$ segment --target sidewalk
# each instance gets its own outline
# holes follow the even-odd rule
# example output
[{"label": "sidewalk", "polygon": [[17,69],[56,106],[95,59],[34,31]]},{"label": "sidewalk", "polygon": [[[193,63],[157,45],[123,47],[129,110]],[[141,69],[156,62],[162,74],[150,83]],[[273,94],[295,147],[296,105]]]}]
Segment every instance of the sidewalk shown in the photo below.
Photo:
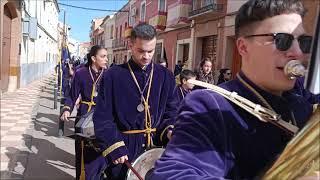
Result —
[{"label": "sidewalk", "polygon": [[[41,179],[64,180],[74,179],[75,175],[74,162],[74,141],[69,138],[57,138],[58,126],[59,108],[60,104],[58,103],[57,109],[53,109],[53,76],[49,76],[38,81],[34,82],[28,86],[11,93],[4,93],[1,98],[1,175],[0,179],[30,179],[28,180]],[[73,123],[69,122],[65,124],[65,135],[72,135]]]}]

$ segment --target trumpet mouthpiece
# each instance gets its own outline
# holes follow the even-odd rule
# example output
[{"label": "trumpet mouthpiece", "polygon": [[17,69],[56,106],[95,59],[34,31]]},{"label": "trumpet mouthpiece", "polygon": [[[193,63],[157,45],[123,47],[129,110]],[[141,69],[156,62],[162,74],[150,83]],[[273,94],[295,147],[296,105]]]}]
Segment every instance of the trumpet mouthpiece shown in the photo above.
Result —
[{"label": "trumpet mouthpiece", "polygon": [[287,77],[292,80],[293,79],[300,77],[305,76],[306,72],[306,69],[304,65],[298,60],[292,60],[290,61],[286,64],[284,68],[284,72]]}]

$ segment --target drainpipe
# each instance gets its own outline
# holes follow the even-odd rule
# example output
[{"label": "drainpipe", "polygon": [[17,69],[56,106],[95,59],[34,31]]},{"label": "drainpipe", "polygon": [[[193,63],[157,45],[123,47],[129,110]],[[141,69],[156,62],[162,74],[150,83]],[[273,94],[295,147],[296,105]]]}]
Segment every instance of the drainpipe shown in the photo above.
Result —
[{"label": "drainpipe", "polygon": [[[3,14],[4,8],[3,1],[0,1],[0,70],[2,70],[2,53],[3,39],[2,41],[3,37]],[[1,76],[1,72],[0,75],[0,83],[2,83],[1,81],[2,77]],[[2,95],[2,91],[0,87],[0,92]]]}]

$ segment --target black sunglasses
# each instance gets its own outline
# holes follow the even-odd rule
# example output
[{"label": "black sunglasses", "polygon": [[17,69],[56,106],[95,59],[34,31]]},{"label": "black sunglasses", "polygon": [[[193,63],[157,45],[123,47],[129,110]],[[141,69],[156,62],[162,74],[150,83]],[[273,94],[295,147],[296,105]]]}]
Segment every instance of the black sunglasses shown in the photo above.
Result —
[{"label": "black sunglasses", "polygon": [[[291,47],[292,43],[295,38],[292,34],[284,33],[271,33],[267,34],[263,34],[249,35],[245,36],[246,38],[250,37],[265,36],[272,36],[274,41],[276,45],[276,48],[280,51],[286,51]],[[304,53],[310,53],[311,46],[312,42],[312,36],[304,35],[302,35],[296,38],[298,40],[300,49]]]}]

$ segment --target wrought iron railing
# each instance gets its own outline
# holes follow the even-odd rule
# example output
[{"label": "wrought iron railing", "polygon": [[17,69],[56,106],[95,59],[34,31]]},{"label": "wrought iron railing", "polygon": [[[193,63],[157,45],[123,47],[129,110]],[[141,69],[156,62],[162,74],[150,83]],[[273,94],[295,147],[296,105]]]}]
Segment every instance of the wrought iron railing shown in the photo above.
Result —
[{"label": "wrought iron railing", "polygon": [[194,11],[189,12],[189,17],[195,16],[201,14],[205,13],[209,11],[214,11],[219,12],[223,10],[223,4],[219,4],[214,3],[210,4],[206,6],[202,7],[198,9],[192,10]]}]

